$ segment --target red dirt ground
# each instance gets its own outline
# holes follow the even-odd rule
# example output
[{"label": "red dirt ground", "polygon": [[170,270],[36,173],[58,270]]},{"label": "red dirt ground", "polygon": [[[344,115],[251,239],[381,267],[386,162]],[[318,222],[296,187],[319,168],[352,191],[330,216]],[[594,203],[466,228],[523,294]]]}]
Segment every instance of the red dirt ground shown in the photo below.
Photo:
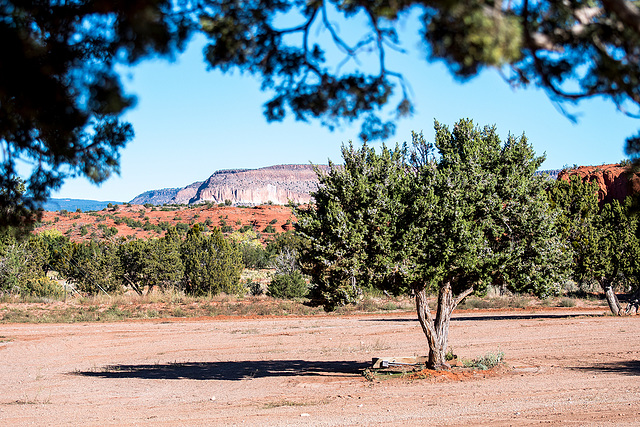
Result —
[{"label": "red dirt ground", "polygon": [[549,311],[465,312],[454,314],[449,342],[458,357],[470,359],[491,352],[504,351],[507,366],[496,372],[481,372],[451,378],[408,375],[385,380],[368,381],[360,372],[374,357],[419,355],[425,352],[425,339],[413,314],[380,314],[376,315],[205,319],[168,321],[162,320],[80,324],[0,324],[0,425],[154,425],[168,426],[253,425],[489,425],[493,426],[550,424],[576,426],[637,425],[640,414],[640,350],[638,346],[640,316],[621,318],[573,308]]},{"label": "red dirt ground", "polygon": [[[243,208],[226,206],[173,207],[164,207],[146,208],[141,205],[117,205],[118,208],[86,213],[78,212],[44,212],[41,221],[42,225],[35,230],[36,233],[44,230],[55,229],[69,235],[72,241],[91,240],[91,232],[100,238],[104,234],[97,226],[101,224],[107,227],[116,227],[118,231],[116,237],[140,238],[161,237],[165,232],[159,234],[154,231],[145,231],[140,228],[132,228],[125,223],[116,224],[115,218],[130,218],[144,224],[148,219],[150,224],[155,225],[166,222],[174,226],[180,222],[191,225],[195,223],[204,223],[209,219],[213,227],[220,227],[225,224],[237,230],[246,225],[250,225],[255,231],[262,232],[273,221],[272,225],[277,234],[293,228],[291,224],[295,219],[290,207],[270,205]],[[87,225],[88,231],[83,237],[80,231],[83,225]],[[268,238],[269,233],[263,233],[263,238]]]}]

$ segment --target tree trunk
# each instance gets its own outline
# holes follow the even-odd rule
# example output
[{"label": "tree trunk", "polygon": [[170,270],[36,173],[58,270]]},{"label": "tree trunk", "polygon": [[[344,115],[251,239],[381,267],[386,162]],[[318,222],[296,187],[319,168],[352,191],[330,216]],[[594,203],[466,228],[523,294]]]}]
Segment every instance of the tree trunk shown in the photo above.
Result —
[{"label": "tree trunk", "polygon": [[621,307],[618,299],[613,288],[613,286],[610,282],[600,283],[605,292],[605,296],[610,309],[614,316],[618,316],[622,314]]},{"label": "tree trunk", "polygon": [[629,315],[630,314],[637,314],[638,312],[639,307],[640,303],[640,287],[630,296],[628,304],[625,310],[624,309],[625,314]]},{"label": "tree trunk", "polygon": [[429,353],[428,368],[437,370],[450,369],[450,365],[446,361],[446,354],[450,321],[452,312],[459,303],[468,295],[473,292],[473,288],[469,288],[454,299],[450,282],[448,282],[440,287],[435,320],[429,308],[426,293],[426,288],[415,289],[416,302],[416,306],[419,322],[426,337],[429,347]]}]

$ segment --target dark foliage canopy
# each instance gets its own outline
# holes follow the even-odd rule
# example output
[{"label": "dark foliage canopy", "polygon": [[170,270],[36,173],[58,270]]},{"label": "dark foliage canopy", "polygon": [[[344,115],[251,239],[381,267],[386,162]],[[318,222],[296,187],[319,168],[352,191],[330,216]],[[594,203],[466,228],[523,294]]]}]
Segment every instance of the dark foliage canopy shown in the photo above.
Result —
[{"label": "dark foliage canopy", "polygon": [[132,64],[152,55],[170,56],[181,48],[188,34],[188,22],[174,13],[171,0],[114,1],[110,0],[78,1],[0,1],[0,142],[1,151],[0,176],[0,227],[27,223],[34,218],[29,214],[47,198],[51,190],[59,187],[67,176],[83,175],[98,184],[118,170],[119,152],[133,136],[132,126],[119,120],[119,116],[134,103],[134,98],[125,93],[115,68],[117,64]]},{"label": "dark foliage canopy", "polygon": [[397,294],[425,290],[437,293],[446,284],[455,294],[462,294],[468,289],[481,294],[492,284],[514,291],[545,296],[555,293],[563,279],[566,262],[564,246],[555,234],[555,213],[550,210],[543,179],[534,175],[543,158],[536,157],[525,136],[517,137],[510,135],[503,144],[494,127],[477,128],[471,120],[460,120],[452,129],[435,122],[436,142],[428,144],[420,134],[414,134],[412,151],[397,146],[394,150],[383,147],[379,154],[367,144],[361,148],[343,147],[344,166],[332,165],[328,174],[319,174],[321,186],[313,195],[315,203],[311,208],[299,211],[296,230],[311,242],[303,251],[303,263],[314,284],[312,300],[329,308],[356,301],[362,289],[372,288],[384,289]]}]

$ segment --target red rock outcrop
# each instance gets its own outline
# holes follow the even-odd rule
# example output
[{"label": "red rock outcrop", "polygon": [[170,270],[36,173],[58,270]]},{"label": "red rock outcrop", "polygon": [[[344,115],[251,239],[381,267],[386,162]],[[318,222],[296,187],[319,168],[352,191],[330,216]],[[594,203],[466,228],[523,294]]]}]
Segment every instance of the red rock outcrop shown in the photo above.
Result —
[{"label": "red rock outcrop", "polygon": [[580,177],[583,182],[594,182],[599,186],[598,195],[598,199],[599,203],[606,203],[615,200],[622,201],[628,196],[640,192],[640,173],[630,173],[627,167],[616,164],[608,164],[597,166],[583,166],[573,169],[564,170],[559,173],[558,179],[568,181],[570,177],[576,175]]}]

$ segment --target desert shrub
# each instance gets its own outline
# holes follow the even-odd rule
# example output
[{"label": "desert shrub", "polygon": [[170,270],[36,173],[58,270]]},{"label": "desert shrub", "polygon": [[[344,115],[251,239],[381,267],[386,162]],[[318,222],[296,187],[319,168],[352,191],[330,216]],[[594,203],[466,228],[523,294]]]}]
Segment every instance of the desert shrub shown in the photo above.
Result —
[{"label": "desert shrub", "polygon": [[574,300],[570,298],[563,298],[559,301],[558,306],[563,307],[575,307],[576,303],[575,300]]},{"label": "desert shrub", "polygon": [[181,234],[188,232],[190,228],[188,224],[180,222],[179,222],[175,225],[175,229]]},{"label": "desert shrub", "polygon": [[117,248],[115,244],[103,242],[90,241],[86,243],[77,243],[73,244],[68,264],[59,272],[65,279],[74,283],[78,291],[86,294],[93,295],[103,292],[110,294],[114,294],[121,293],[124,289],[121,282],[117,278],[117,270],[119,266],[119,261],[116,252]]},{"label": "desert shrub", "polygon": [[259,282],[255,282],[250,279],[247,279],[247,281],[245,285],[249,293],[253,296],[258,296],[263,295],[264,291],[260,283]]},{"label": "desert shrub", "polygon": [[487,370],[492,368],[502,363],[504,359],[504,352],[500,351],[496,353],[489,352],[484,355],[472,360],[462,360],[464,366],[470,368],[474,368],[482,370]]},{"label": "desert shrub", "polygon": [[308,292],[308,286],[301,272],[297,271],[292,272],[288,274],[275,275],[268,287],[267,290],[267,295],[275,298],[288,299],[304,298]]},{"label": "desert shrub", "polygon": [[452,348],[449,348],[446,353],[445,356],[445,360],[447,361],[451,361],[457,359],[457,355],[454,354]]},{"label": "desert shrub", "polygon": [[21,294],[27,296],[59,298],[64,294],[64,288],[56,282],[45,276],[41,276],[26,281],[20,291]]},{"label": "desert shrub", "polygon": [[275,227],[274,229],[273,225],[269,224],[264,228],[263,232],[266,233],[272,234],[276,232]]},{"label": "desert shrub", "polygon": [[399,307],[395,303],[391,302],[386,302],[381,308],[382,310],[389,311],[397,310]]},{"label": "desert shrub", "polygon": [[184,265],[184,276],[183,281],[185,293],[193,295],[215,295],[222,292],[229,294],[241,293],[245,289],[240,283],[240,276],[243,268],[241,255],[236,246],[226,241],[219,229],[214,229],[210,235],[203,235],[199,226],[195,225],[188,233],[186,238],[181,247],[181,254]]},{"label": "desert shrub", "polygon": [[268,268],[270,261],[269,253],[260,245],[246,244],[239,244],[238,247],[242,255],[242,261],[245,267],[251,269],[261,269]]}]

